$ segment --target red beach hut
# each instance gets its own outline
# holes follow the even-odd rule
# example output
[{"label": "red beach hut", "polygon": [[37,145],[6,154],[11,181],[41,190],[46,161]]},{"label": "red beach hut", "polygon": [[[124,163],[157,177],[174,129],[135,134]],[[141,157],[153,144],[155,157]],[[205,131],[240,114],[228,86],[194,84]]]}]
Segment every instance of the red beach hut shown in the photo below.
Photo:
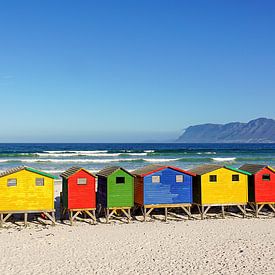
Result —
[{"label": "red beach hut", "polygon": [[60,196],[61,201],[60,202],[61,220],[68,211],[69,213],[70,219],[71,225],[75,219],[80,219],[78,216],[81,214],[87,215],[94,221],[96,220],[95,216],[96,204],[96,177],[92,174],[86,170],[80,167],[71,167],[60,175],[62,178],[62,192]]},{"label": "red beach hut", "polygon": [[275,211],[275,170],[269,166],[265,165],[249,164],[244,165],[239,168],[252,174],[249,178],[248,185],[248,195],[249,203],[255,211],[257,217],[259,213],[264,206],[267,205],[271,208],[274,213]]}]

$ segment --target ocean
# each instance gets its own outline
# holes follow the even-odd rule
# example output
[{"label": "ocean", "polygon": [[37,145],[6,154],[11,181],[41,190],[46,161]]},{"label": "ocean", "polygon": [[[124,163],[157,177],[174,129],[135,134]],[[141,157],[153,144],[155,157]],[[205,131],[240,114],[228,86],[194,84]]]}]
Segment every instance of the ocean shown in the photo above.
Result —
[{"label": "ocean", "polygon": [[98,143],[69,143],[59,144],[49,143],[21,144],[17,143],[11,144],[6,144],[2,143],[0,146],[0,172],[13,167],[24,165],[33,167],[58,176],[63,171],[72,166],[80,166],[94,173],[107,166],[117,165],[122,166],[130,171],[149,164],[157,163],[179,167],[183,169],[188,169],[203,164],[210,163],[226,165],[230,165],[238,167],[245,163],[255,163],[266,164],[275,167],[275,144],[192,144],[170,143],[138,143],[134,144],[110,143],[106,143],[102,144]]}]

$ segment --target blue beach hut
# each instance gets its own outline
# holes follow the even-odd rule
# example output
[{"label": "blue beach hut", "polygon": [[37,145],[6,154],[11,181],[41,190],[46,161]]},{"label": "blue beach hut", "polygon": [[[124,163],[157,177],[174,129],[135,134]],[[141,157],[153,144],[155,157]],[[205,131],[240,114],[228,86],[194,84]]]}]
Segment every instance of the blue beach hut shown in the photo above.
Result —
[{"label": "blue beach hut", "polygon": [[192,184],[194,174],[178,168],[177,167],[155,164],[143,167],[132,172],[135,177],[135,204],[141,207],[144,215],[144,219],[156,208],[165,208],[165,218],[167,221],[167,208],[182,208],[188,216],[191,216],[190,208],[193,201]]}]

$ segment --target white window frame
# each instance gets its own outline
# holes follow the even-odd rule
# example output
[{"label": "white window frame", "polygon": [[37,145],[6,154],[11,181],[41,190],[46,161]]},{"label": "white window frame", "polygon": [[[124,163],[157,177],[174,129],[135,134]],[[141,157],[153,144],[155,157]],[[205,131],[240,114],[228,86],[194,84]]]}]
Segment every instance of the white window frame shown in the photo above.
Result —
[{"label": "white window frame", "polygon": [[179,183],[183,183],[184,181],[184,175],[176,175],[176,182]]},{"label": "white window frame", "polygon": [[87,178],[77,178],[77,185],[87,185]]},{"label": "white window frame", "polygon": [[[7,179],[7,186],[10,187],[16,187],[17,185],[17,179],[15,178],[9,178],[11,179]],[[11,181],[15,182],[15,185],[13,182],[12,184],[10,183]]]},{"label": "white window frame", "polygon": [[[45,184],[45,182],[44,178],[36,178],[35,181],[35,185],[39,187],[43,187]],[[40,181],[42,182],[39,182]]]},{"label": "white window frame", "polygon": [[160,176],[158,175],[154,175],[156,176],[152,176],[152,183],[160,183]]}]

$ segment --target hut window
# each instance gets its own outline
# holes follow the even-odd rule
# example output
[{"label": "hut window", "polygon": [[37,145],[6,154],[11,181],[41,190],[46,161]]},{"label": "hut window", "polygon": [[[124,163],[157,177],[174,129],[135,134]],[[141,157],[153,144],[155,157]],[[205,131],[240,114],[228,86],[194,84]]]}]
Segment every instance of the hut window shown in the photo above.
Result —
[{"label": "hut window", "polygon": [[266,181],[270,181],[270,174],[263,174],[262,176],[262,180]]},{"label": "hut window", "polygon": [[35,182],[36,184],[36,186],[44,186],[44,178],[36,178]]},{"label": "hut window", "polygon": [[152,183],[160,183],[160,176],[152,176]]},{"label": "hut window", "polygon": [[8,187],[17,186],[17,179],[8,179],[7,181],[7,185]]},{"label": "hut window", "polygon": [[77,184],[80,185],[86,185],[87,183],[87,179],[85,178],[78,178],[77,180]]},{"label": "hut window", "polygon": [[116,184],[124,184],[125,182],[125,177],[116,177]]},{"label": "hut window", "polygon": [[217,175],[210,175],[209,177],[209,181],[212,182],[217,182]]},{"label": "hut window", "polygon": [[232,181],[239,181],[239,175],[235,174],[236,175],[232,175]]},{"label": "hut window", "polygon": [[184,176],[182,175],[176,175],[176,182],[183,182],[184,180]]}]

